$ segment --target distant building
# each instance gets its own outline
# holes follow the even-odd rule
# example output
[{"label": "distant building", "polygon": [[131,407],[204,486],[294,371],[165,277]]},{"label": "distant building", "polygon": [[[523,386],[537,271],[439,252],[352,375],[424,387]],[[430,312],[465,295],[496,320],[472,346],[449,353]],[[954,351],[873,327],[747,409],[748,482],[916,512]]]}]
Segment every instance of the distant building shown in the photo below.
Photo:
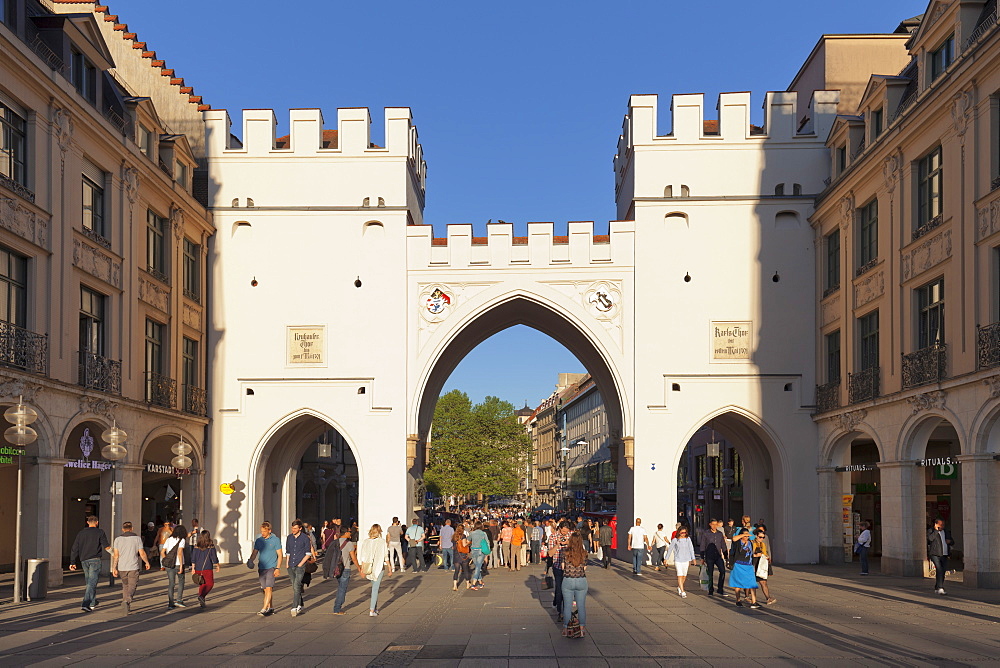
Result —
[{"label": "distant building", "polygon": [[583,510],[602,510],[616,507],[616,480],[617,472],[610,445],[611,441],[607,417],[603,399],[593,379],[587,374],[576,384],[567,390],[560,404],[558,414],[564,436],[563,443],[565,447],[567,492],[571,505]]}]

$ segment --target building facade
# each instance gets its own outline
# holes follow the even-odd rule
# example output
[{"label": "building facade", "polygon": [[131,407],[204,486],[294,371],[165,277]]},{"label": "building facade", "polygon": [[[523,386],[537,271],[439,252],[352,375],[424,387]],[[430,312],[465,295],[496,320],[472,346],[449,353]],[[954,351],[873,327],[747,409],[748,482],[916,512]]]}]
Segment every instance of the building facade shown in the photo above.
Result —
[{"label": "building facade", "polygon": [[592,378],[587,374],[567,389],[559,407],[559,419],[564,435],[565,451],[566,491],[575,508],[590,511],[601,511],[616,508],[617,461],[612,455],[610,430],[602,397]]},{"label": "building facade", "polygon": [[[114,522],[193,518],[204,510],[205,362],[206,252],[213,227],[205,205],[194,196],[194,174],[200,163],[202,142],[200,103],[116,18],[94,4],[6,0],[0,20],[0,122],[3,132],[0,154],[0,344],[0,403],[9,406],[21,399],[38,412],[37,439],[20,458],[23,476],[22,556],[51,559],[50,583],[60,583],[73,539],[90,514],[97,515],[111,535]],[[0,465],[0,520],[13,530],[18,456],[4,456]],[[115,424],[127,431],[128,456],[114,467],[101,456],[102,433]],[[193,448],[191,469],[175,471],[170,448],[182,439]],[[0,565],[13,563],[13,540],[0,547]],[[120,481],[115,520],[111,514],[113,477]]]},{"label": "building facade", "polygon": [[925,571],[927,526],[937,517],[945,518],[957,542],[952,560],[969,585],[1000,587],[1000,559],[994,546],[1000,535],[1000,522],[990,510],[998,507],[1000,384],[997,377],[1000,309],[1000,38],[995,1],[934,2],[919,21],[905,23],[907,63],[898,69],[870,69],[856,106],[839,115],[828,138],[831,182],[818,197],[814,217],[817,277],[817,352],[821,554],[826,561],[844,561],[857,520],[872,520],[883,573],[920,576]]}]

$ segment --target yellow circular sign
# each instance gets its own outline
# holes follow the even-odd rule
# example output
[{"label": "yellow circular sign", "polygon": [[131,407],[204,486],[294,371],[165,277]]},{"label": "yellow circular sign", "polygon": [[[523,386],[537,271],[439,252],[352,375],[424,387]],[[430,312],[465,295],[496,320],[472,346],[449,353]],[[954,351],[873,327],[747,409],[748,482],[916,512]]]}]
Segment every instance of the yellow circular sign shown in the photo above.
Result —
[{"label": "yellow circular sign", "polygon": [[230,495],[235,491],[233,486],[229,483],[222,483],[220,486],[220,491],[225,495]]}]

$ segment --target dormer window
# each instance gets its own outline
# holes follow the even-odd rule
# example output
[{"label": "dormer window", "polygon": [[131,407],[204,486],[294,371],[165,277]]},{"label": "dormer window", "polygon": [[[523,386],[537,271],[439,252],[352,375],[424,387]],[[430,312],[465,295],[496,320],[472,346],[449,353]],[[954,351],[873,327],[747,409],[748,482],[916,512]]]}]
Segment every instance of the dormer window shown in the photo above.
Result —
[{"label": "dormer window", "polygon": [[189,184],[189,166],[185,163],[179,160],[175,164],[175,180],[184,190],[188,190]]},{"label": "dormer window", "polygon": [[150,159],[154,159],[153,148],[153,141],[154,135],[153,131],[144,126],[139,123],[137,133],[137,141],[140,151]]},{"label": "dormer window", "polygon": [[96,92],[97,68],[86,57],[83,53],[73,49],[71,53],[71,71],[70,69],[71,82],[80,94],[91,103],[96,103]]},{"label": "dormer window", "polygon": [[941,46],[930,54],[931,81],[936,80],[952,63],[954,56],[954,34],[951,34],[941,45]]},{"label": "dormer window", "polygon": [[837,175],[845,171],[847,166],[847,149],[846,145],[843,145],[836,148],[836,167]]},{"label": "dormer window", "polygon": [[882,107],[871,111],[871,136],[873,140],[879,136],[883,132],[884,118],[884,111]]}]

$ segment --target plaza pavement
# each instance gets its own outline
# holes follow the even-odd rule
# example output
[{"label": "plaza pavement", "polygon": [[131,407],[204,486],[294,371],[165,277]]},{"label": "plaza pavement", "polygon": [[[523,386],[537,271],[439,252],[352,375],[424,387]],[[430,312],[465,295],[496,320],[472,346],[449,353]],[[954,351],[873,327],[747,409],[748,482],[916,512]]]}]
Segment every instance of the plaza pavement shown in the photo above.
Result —
[{"label": "plaza pavement", "polygon": [[483,590],[451,592],[450,573],[436,569],[420,574],[396,574],[382,581],[379,618],[368,617],[369,585],[353,577],[343,617],[331,615],[336,583],[318,578],[307,592],[305,614],[293,619],[289,613],[290,585],[282,575],[275,593],[277,613],[268,619],[255,616],[261,602],[255,575],[242,566],[224,566],[205,611],[198,608],[193,585],[186,589],[187,608],[166,610],[165,575],[156,570],[142,575],[132,615],[122,616],[119,588],[99,587],[100,608],[91,614],[79,611],[82,579],[76,575],[42,601],[0,605],[0,666],[257,666],[261,665],[326,666],[408,665],[419,666],[529,666],[533,667],[764,665],[838,666],[983,665],[1000,663],[1000,592],[970,589],[949,582],[947,597],[933,595],[929,580],[880,576],[859,577],[854,566],[778,566],[771,582],[777,604],[756,610],[735,607],[730,599],[709,598],[694,583],[686,600],[677,596],[672,572],[645,571],[641,578],[632,577],[629,567],[619,562],[607,571],[593,565],[588,569],[587,638],[562,639],[551,605],[552,593],[541,589],[541,568],[532,565],[516,573],[496,569]]}]

